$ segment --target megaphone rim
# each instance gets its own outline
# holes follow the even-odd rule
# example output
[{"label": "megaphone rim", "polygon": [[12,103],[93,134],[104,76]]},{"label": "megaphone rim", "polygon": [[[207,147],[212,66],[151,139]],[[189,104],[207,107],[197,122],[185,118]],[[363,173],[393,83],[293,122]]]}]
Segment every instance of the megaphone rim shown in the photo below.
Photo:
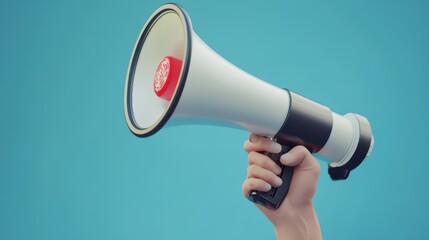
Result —
[{"label": "megaphone rim", "polygon": [[[128,68],[126,80],[124,99],[124,111],[128,127],[135,136],[142,137],[147,137],[152,135],[159,131],[169,120],[177,106],[184,88],[188,73],[190,62],[192,47],[192,26],[189,15],[187,13],[180,5],[173,3],[168,3],[158,8],[150,17],[145,24],[136,42]],[[146,128],[140,128],[133,117],[132,104],[132,90],[135,72],[138,59],[146,38],[154,25],[158,19],[168,12],[174,12],[179,16],[185,28],[186,42],[186,49],[182,63],[182,67],[181,74],[179,78],[176,90],[165,113],[157,122]]]}]

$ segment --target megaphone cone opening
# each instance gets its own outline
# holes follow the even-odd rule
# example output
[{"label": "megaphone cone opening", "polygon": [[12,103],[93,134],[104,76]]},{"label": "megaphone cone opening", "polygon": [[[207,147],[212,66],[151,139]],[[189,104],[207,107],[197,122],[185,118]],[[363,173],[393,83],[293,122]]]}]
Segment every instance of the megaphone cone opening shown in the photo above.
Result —
[{"label": "megaphone cone opening", "polygon": [[[137,137],[147,137],[152,135],[161,129],[169,120],[176,108],[183,91],[189,70],[192,47],[192,26],[188,15],[181,7],[176,4],[167,4],[162,6],[154,12],[145,24],[139,36],[134,48],[127,73],[124,100],[124,111],[128,127]],[[164,92],[159,97],[154,88],[154,76],[160,63],[166,57],[174,56],[180,63],[174,63],[176,75],[171,78],[177,81],[173,84],[171,83],[165,86]],[[169,93],[169,89],[173,90]],[[169,63],[174,62],[174,59]]]}]

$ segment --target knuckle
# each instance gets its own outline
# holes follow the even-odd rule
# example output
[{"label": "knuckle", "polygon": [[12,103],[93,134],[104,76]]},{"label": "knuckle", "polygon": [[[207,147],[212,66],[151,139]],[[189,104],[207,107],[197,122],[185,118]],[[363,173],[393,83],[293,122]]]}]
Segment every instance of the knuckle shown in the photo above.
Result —
[{"label": "knuckle", "polygon": [[249,165],[247,168],[247,173],[248,177],[252,175],[252,165]]},{"label": "knuckle", "polygon": [[250,143],[247,139],[243,144],[243,149],[246,151],[250,151],[251,147],[250,148]]},{"label": "knuckle", "polygon": [[256,189],[258,186],[257,182],[255,181],[249,181],[248,185],[249,189]]},{"label": "knuckle", "polygon": [[264,163],[262,157],[261,159],[262,155],[260,153],[256,152],[252,152],[252,155],[249,160],[249,164],[253,164],[255,165],[262,166],[263,168]]},{"label": "knuckle", "polygon": [[255,165],[249,165],[247,171],[248,169],[248,174],[250,175],[254,175],[255,173],[256,171],[257,173],[257,166]]},{"label": "knuckle", "polygon": [[248,160],[249,164],[253,163],[254,161],[256,152],[253,152],[253,151],[249,153],[248,156]]},{"label": "knuckle", "polygon": [[247,191],[246,192],[247,188],[247,183],[248,181],[247,180],[243,182],[242,187],[242,191],[245,195]]}]

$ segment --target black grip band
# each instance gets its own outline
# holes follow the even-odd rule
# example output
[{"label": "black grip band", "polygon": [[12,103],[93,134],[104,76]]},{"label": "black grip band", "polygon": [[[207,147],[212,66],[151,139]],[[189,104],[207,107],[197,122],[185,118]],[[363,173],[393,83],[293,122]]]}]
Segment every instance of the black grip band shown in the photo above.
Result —
[{"label": "black grip band", "polygon": [[312,151],[310,152],[318,152],[325,144],[330,136],[333,124],[333,119],[331,110],[327,107],[290,91],[290,104],[288,114],[282,126],[275,137],[280,144],[290,146],[303,145]]}]

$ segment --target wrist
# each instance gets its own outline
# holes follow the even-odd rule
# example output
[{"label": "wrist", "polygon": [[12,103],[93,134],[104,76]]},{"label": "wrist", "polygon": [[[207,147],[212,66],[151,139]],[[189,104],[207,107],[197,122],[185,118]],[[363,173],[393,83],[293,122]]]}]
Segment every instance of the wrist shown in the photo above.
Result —
[{"label": "wrist", "polygon": [[281,219],[277,219],[277,221],[273,222],[275,229],[276,236],[277,240],[284,240],[289,239],[300,240],[309,239],[313,240],[322,239],[319,223],[312,203],[307,205],[303,205],[298,207],[293,207],[284,213]]}]

